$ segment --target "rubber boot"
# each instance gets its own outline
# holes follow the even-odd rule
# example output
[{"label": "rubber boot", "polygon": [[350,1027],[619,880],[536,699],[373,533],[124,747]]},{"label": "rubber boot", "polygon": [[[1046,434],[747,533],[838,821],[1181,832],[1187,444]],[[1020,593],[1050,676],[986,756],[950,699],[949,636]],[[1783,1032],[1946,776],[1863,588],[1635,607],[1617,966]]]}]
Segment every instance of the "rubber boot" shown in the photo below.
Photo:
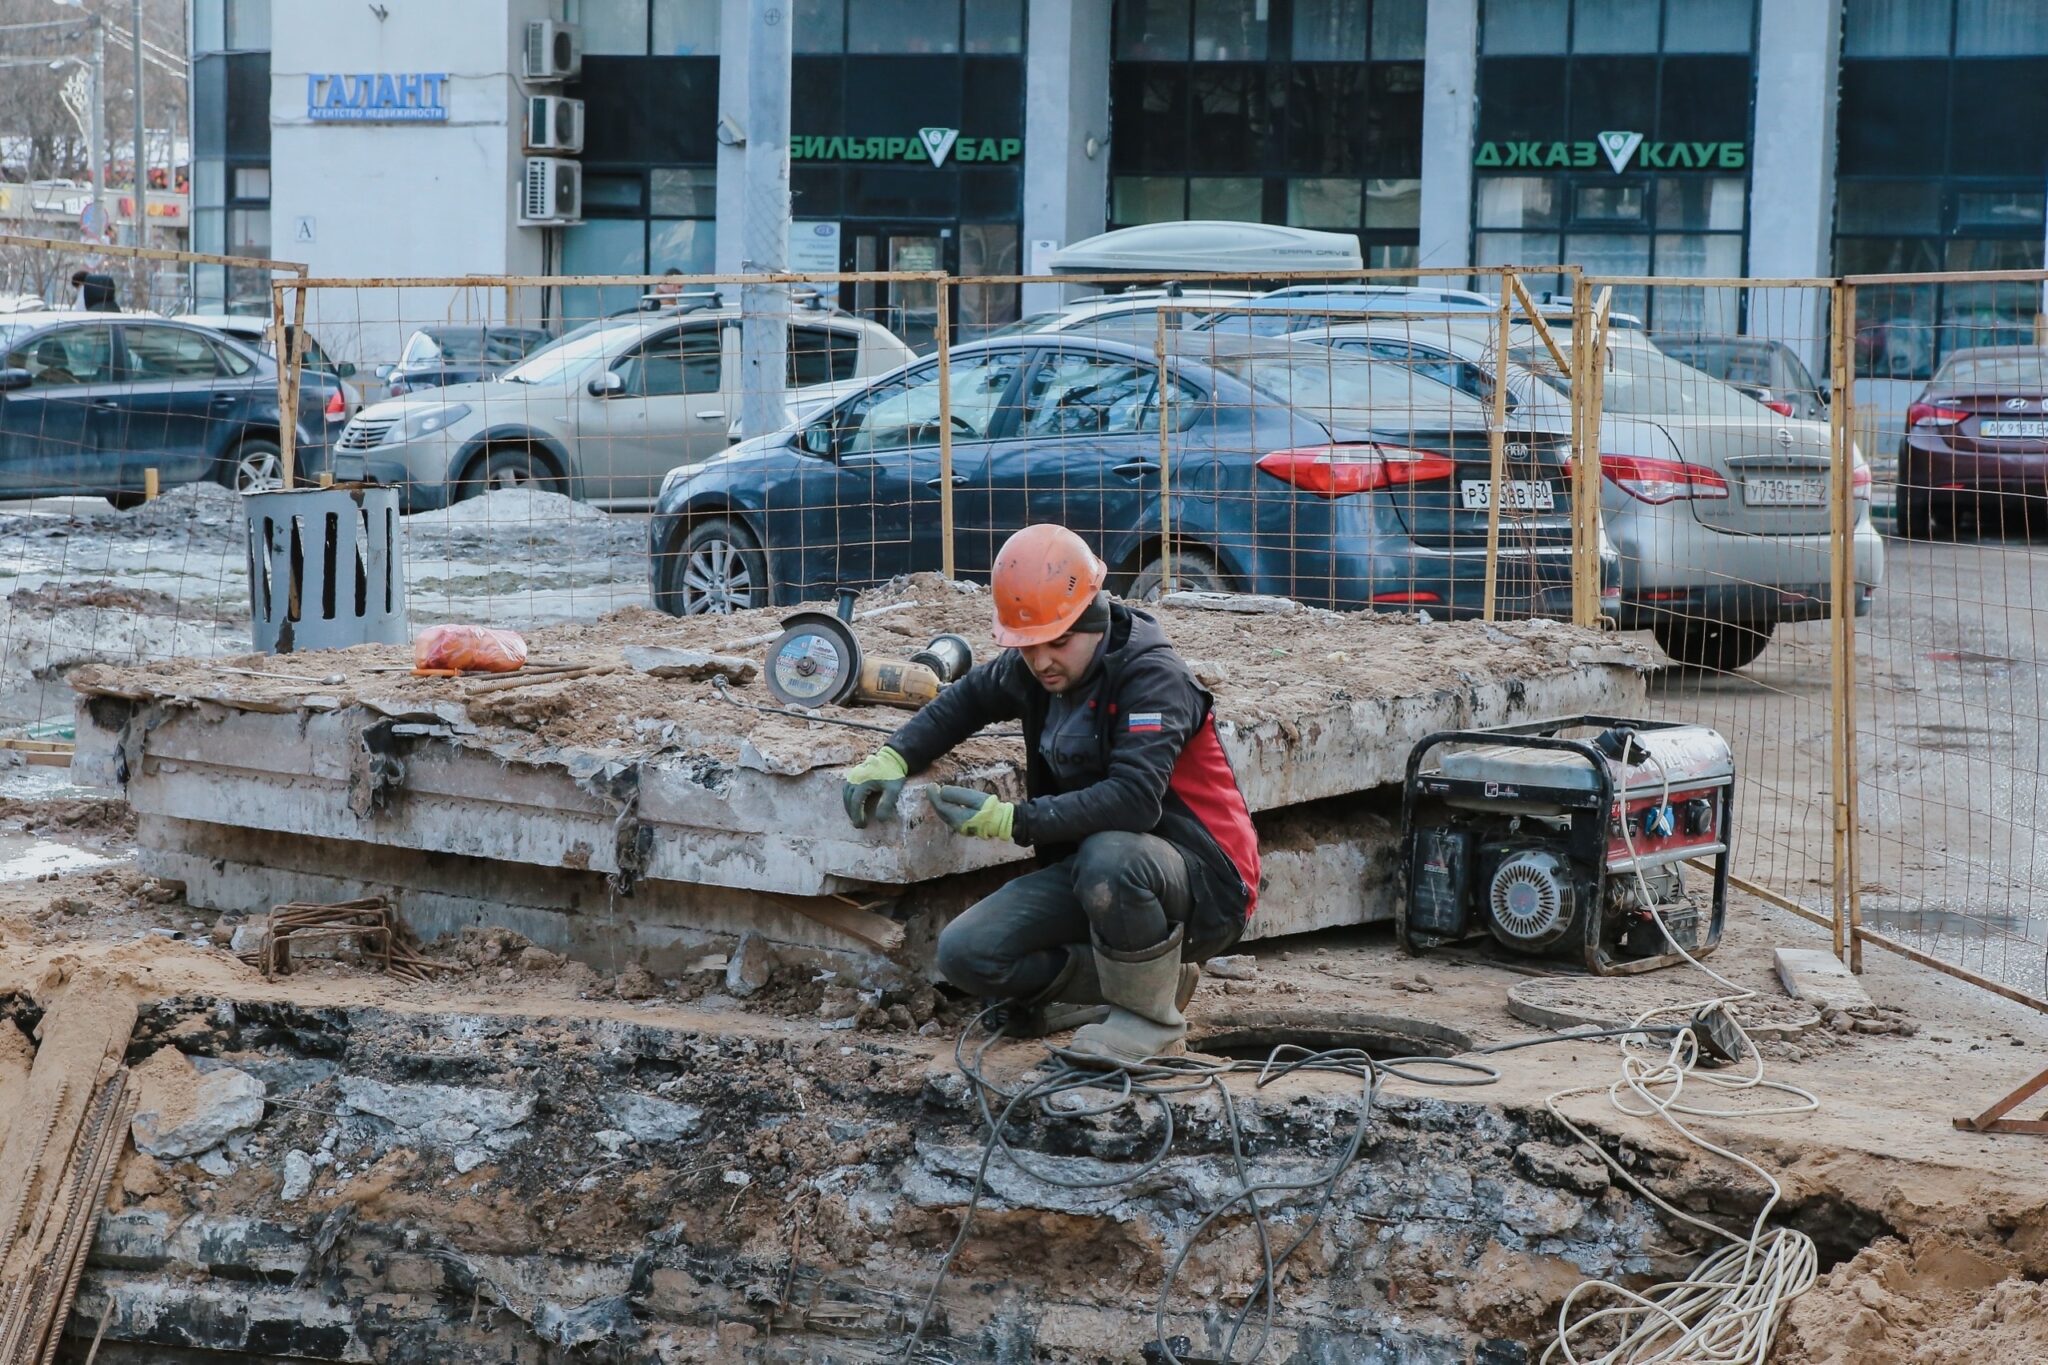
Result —
[{"label": "rubber boot", "polygon": [[1153,947],[1129,953],[1106,948],[1098,941],[1094,946],[1095,967],[1103,996],[1113,1006],[1106,1021],[1081,1028],[1064,1051],[1078,1060],[1113,1066],[1136,1066],[1151,1058],[1176,1055],[1183,1051],[1187,1025],[1178,1003],[1184,977],[1180,955],[1183,930],[1177,925],[1167,939]]},{"label": "rubber boot", "polygon": [[1068,961],[1052,984],[1031,999],[1012,1002],[995,1024],[1010,1037],[1024,1039],[1041,1038],[1103,1020],[1109,1010],[1101,994],[1092,953],[1074,946],[1067,948]]}]

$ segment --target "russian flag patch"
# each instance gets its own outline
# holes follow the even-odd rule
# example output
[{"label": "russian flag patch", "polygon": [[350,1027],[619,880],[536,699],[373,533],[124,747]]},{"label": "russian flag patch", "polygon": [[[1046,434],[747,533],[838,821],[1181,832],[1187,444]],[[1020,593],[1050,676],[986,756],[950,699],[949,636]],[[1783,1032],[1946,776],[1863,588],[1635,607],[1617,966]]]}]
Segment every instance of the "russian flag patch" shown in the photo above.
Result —
[{"label": "russian flag patch", "polygon": [[1162,713],[1133,713],[1129,716],[1128,727],[1129,732],[1157,732],[1163,729]]}]

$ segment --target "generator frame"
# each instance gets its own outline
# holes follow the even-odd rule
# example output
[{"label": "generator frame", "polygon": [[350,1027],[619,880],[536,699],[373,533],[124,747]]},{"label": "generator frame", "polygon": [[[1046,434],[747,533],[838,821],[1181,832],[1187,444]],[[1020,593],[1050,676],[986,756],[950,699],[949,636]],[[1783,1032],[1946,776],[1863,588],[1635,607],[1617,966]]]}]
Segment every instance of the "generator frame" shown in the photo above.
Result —
[{"label": "generator frame", "polygon": [[[1590,863],[1594,870],[1594,899],[1584,918],[1583,957],[1588,972],[1603,976],[1645,972],[1681,962],[1686,955],[1676,949],[1639,958],[1616,958],[1607,952],[1602,933],[1610,875],[1609,856],[1610,821],[1618,799],[1610,760],[1588,740],[1559,738],[1558,732],[1569,729],[1652,731],[1687,727],[1688,723],[1586,714],[1470,730],[1439,731],[1426,736],[1410,751],[1403,785],[1400,854],[1400,889],[1395,908],[1396,938],[1403,950],[1412,954],[1469,936],[1438,936],[1411,930],[1409,923],[1418,810],[1423,800],[1441,801],[1454,795],[1480,801],[1499,799],[1544,800],[1569,813],[1572,857]],[[1503,794],[1498,783],[1421,772],[1429,753],[1447,743],[1488,744],[1504,740],[1523,747],[1566,751],[1584,758],[1595,772],[1596,790],[1523,787]],[[1709,845],[1638,862],[1644,868],[1713,854],[1713,892],[1706,929],[1692,955],[1701,958],[1717,948],[1725,923],[1729,881],[1734,782],[1732,775],[1703,782],[1688,779],[1686,789],[1717,788],[1717,839]]]}]

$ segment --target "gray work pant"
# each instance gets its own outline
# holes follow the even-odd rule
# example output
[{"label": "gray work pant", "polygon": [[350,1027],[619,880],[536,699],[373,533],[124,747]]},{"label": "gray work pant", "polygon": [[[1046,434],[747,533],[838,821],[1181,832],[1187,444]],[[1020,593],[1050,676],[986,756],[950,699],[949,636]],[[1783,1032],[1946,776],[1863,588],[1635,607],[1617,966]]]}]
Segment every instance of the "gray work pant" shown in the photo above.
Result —
[{"label": "gray work pant", "polygon": [[1092,939],[1116,951],[1135,952],[1162,944],[1176,924],[1188,926],[1182,956],[1192,962],[1226,949],[1240,927],[1209,923],[1219,917],[1202,913],[1199,878],[1192,894],[1189,861],[1175,845],[1150,834],[1104,832],[1088,836],[1070,858],[1014,879],[958,916],[940,933],[936,953],[939,970],[953,986],[984,999],[1032,1000],[1051,986],[1066,966],[1070,947],[1088,950]]}]

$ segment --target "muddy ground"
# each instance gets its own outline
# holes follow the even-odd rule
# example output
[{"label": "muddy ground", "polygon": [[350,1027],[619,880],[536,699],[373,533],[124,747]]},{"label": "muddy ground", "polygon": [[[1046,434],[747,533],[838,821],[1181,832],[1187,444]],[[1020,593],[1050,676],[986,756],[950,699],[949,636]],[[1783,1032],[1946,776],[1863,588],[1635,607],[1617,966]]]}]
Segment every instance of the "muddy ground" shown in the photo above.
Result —
[{"label": "muddy ground", "polygon": [[[885,1358],[899,1347],[969,1195],[981,1134],[951,1057],[967,1006],[937,991],[870,1000],[853,985],[785,973],[748,999],[730,994],[721,962],[663,981],[630,964],[602,974],[493,933],[428,947],[450,969],[426,985],[339,960],[267,981],[226,946],[233,929],[129,866],[119,809],[17,769],[0,832],[0,1093],[19,1081],[43,1005],[65,989],[134,995],[142,1007],[131,1062],[173,1045],[202,1068],[245,1069],[268,1087],[262,1121],[211,1151],[173,1159],[131,1155],[115,1185],[73,1332],[112,1322],[100,1361],[166,1360],[165,1322],[207,1344],[190,1315],[207,1293],[236,1306],[241,1358],[799,1360]],[[1759,1160],[1785,1183],[1784,1218],[1817,1241],[1825,1275],[1790,1311],[1771,1360],[1781,1365],[1895,1365],[2048,1358],[2048,1190],[2038,1178],[2037,1138],[1963,1135],[1950,1126],[2036,1070],[2047,1031],[2034,1013],[1876,953],[1864,979],[1883,1010],[1762,1045],[1772,1077],[1811,1089],[1823,1108],[1798,1118],[1700,1121],[1701,1133]],[[1534,1360],[1566,1292],[1589,1273],[1647,1280],[1681,1273],[1702,1245],[1625,1192],[1542,1111],[1545,1094],[1615,1075],[1612,1046],[1584,1043],[1507,1054],[1497,1085],[1458,1093],[1388,1081],[1362,1158],[1286,1290],[1274,1360]],[[933,1329],[934,1360],[1131,1360],[1150,1331],[1150,1302],[1203,1201],[1228,1184],[1227,1145],[1212,1101],[1186,1100],[1181,1148],[1163,1174],[1111,1196],[1077,1197],[998,1167]],[[1354,930],[1257,945],[1249,979],[1207,979],[1190,1010],[1197,1040],[1256,1050],[1287,1036],[1357,1036],[1364,1020],[1391,1046],[1481,1044],[1530,1032],[1503,1004],[1528,967],[1457,956],[1405,959],[1379,930]],[[1592,1095],[1566,1107],[1667,1198],[1731,1226],[1755,1212],[1759,1186]],[[1337,1079],[1300,1078],[1264,1094],[1236,1086],[1262,1171],[1325,1160],[1355,1117],[1355,1091]],[[1023,1145],[1092,1172],[1132,1164],[1157,1125],[1132,1115],[1098,1122],[1033,1118]],[[1712,964],[1739,984],[1770,991],[1769,947],[1820,942],[1806,923],[1743,901]],[[1179,1306],[1236,1302],[1257,1276],[1242,1222],[1195,1256]],[[1199,1344],[1219,1320],[1181,1312],[1169,1321]],[[1021,1043],[994,1054],[1006,1077],[1041,1055]]]}]

